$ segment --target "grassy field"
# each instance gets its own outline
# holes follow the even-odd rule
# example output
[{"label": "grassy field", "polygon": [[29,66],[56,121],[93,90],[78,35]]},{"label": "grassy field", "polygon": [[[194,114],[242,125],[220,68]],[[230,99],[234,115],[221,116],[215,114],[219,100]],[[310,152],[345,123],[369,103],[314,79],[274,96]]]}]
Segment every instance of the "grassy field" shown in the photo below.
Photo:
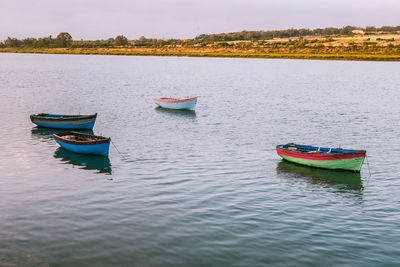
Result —
[{"label": "grassy field", "polygon": [[0,48],[0,52],[19,53],[71,54],[92,55],[110,55],[155,56],[179,56],[202,57],[234,57],[257,58],[275,58],[337,60],[357,60],[380,61],[400,61],[400,34],[393,35],[373,35],[321,37],[308,37],[285,39],[277,39],[258,41],[245,41],[217,42],[204,45],[164,46],[160,47],[141,47],[131,46],[107,48]]}]

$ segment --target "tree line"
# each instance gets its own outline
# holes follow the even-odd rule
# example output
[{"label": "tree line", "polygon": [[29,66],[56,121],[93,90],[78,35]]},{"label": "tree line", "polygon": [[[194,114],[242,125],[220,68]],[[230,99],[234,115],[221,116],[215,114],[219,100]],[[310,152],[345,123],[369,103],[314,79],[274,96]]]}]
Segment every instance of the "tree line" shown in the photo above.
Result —
[{"label": "tree line", "polygon": [[119,35],[114,38],[110,38],[105,40],[72,40],[72,36],[66,32],[61,32],[55,39],[52,36],[40,38],[30,38],[20,39],[9,37],[4,41],[0,43],[0,47],[29,48],[61,48],[65,47],[74,48],[107,48],[124,46],[131,47],[129,46],[142,47],[154,47],[175,46],[180,45],[187,46],[202,42],[204,41],[197,41],[193,39],[188,40],[172,39],[163,39],[147,38],[143,36],[136,40],[129,41],[124,35]]},{"label": "tree line", "polygon": [[[61,48],[65,47],[76,48],[105,48],[125,46],[146,47],[160,47],[191,46],[195,45],[200,47],[212,44],[218,42],[223,46],[233,46],[225,42],[232,41],[255,41],[270,40],[274,38],[289,38],[309,36],[314,36],[318,37],[325,36],[346,35],[350,36],[355,34],[353,30],[362,30],[364,34],[389,33],[396,33],[400,32],[400,26],[385,26],[378,28],[371,26],[363,28],[352,26],[346,26],[341,28],[330,27],[322,29],[295,29],[264,31],[245,31],[228,33],[212,34],[202,34],[192,39],[185,40],[177,39],[161,39],[147,38],[143,36],[136,40],[129,41],[125,36],[119,35],[114,38],[110,38],[106,40],[72,40],[72,36],[66,32],[59,33],[55,39],[51,36],[40,38],[30,38],[20,39],[8,37],[7,39],[0,43],[0,47],[55,48]],[[305,42],[303,39],[301,42]]]},{"label": "tree line", "polygon": [[42,47],[67,47],[72,41],[72,37],[69,33],[65,32],[61,32],[56,38],[52,38],[52,36],[40,38],[36,39],[37,38],[27,38],[20,40],[16,38],[14,38],[8,37],[4,42],[0,42],[0,46],[7,47],[22,47],[20,46],[29,47],[33,47],[37,48]]},{"label": "tree line", "polygon": [[312,29],[314,30],[304,28],[300,29],[274,30],[270,31],[245,31],[228,33],[212,34],[201,34],[194,39],[211,42],[223,41],[256,40],[269,40],[275,38],[288,38],[308,36],[319,36],[342,35],[354,35],[353,30],[362,30],[365,34],[388,33],[396,33],[400,31],[400,26],[385,26],[378,28],[372,26],[368,26],[364,28],[357,27],[353,26],[344,26],[346,27],[338,28],[331,27]]},{"label": "tree line", "polygon": [[76,48],[107,47],[111,47],[125,45],[130,45],[128,40],[124,35],[119,35],[114,38],[110,38],[106,40],[86,41],[78,41],[72,40],[72,36],[67,32],[60,32],[55,39],[51,36],[35,39],[37,38],[30,38],[20,39],[9,37],[7,39],[0,43],[0,47],[22,47],[45,48],[62,48],[67,47]]}]

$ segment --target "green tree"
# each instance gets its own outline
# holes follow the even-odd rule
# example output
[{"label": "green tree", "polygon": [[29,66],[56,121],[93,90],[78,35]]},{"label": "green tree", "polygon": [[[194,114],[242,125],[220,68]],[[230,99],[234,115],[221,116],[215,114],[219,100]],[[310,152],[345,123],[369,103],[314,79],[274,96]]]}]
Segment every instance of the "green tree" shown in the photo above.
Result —
[{"label": "green tree", "polygon": [[127,38],[126,37],[122,35],[118,35],[117,37],[116,35],[115,41],[115,45],[119,46],[122,45],[127,45],[129,43]]},{"label": "green tree", "polygon": [[72,41],[72,37],[69,33],[65,32],[60,32],[56,38],[56,43],[57,47],[67,47]]},{"label": "green tree", "polygon": [[5,46],[8,47],[18,47],[22,45],[22,41],[16,38],[14,38],[8,37],[4,42]]}]

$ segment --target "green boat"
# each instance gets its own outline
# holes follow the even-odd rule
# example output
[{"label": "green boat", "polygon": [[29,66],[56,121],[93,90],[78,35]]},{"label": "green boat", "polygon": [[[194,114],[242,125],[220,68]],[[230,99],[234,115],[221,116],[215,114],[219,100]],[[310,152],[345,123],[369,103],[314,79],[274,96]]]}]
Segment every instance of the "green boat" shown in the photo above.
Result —
[{"label": "green boat", "polygon": [[305,145],[300,145],[292,143],[284,145],[278,145],[276,148],[277,154],[285,160],[296,163],[312,167],[328,169],[334,169],[360,172],[362,166],[366,155],[366,150],[352,150],[337,148],[332,148],[320,147]]}]

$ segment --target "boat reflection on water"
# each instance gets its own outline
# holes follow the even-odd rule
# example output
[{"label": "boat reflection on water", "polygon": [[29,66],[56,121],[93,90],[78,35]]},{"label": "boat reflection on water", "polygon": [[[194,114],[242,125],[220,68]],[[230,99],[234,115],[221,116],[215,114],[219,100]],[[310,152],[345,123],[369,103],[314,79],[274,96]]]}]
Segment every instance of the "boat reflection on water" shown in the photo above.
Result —
[{"label": "boat reflection on water", "polygon": [[88,155],[76,153],[66,150],[60,147],[54,152],[54,157],[61,160],[63,164],[71,164],[85,170],[97,170],[97,173],[107,174],[111,175],[112,173],[111,163],[108,157],[105,157],[93,155]]},{"label": "boat reflection on water", "polygon": [[159,107],[157,107],[155,108],[156,112],[157,112],[173,116],[179,116],[191,118],[195,118],[196,116],[196,112],[192,110],[186,110],[170,109]]},{"label": "boat reflection on water", "polygon": [[356,172],[343,171],[337,170],[333,170],[314,168],[296,164],[283,160],[278,163],[277,169],[277,173],[284,175],[288,178],[305,178],[309,182],[313,184],[329,185],[333,186],[338,189],[362,191],[363,187],[360,173]]},{"label": "boat reflection on water", "polygon": [[[40,127],[36,126],[31,129],[31,134],[33,138],[40,141],[45,142],[53,141],[53,134],[60,133],[68,131],[69,130],[61,129],[56,129]],[[93,136],[94,132],[91,130],[72,130],[74,131],[87,134],[92,134]]]}]

